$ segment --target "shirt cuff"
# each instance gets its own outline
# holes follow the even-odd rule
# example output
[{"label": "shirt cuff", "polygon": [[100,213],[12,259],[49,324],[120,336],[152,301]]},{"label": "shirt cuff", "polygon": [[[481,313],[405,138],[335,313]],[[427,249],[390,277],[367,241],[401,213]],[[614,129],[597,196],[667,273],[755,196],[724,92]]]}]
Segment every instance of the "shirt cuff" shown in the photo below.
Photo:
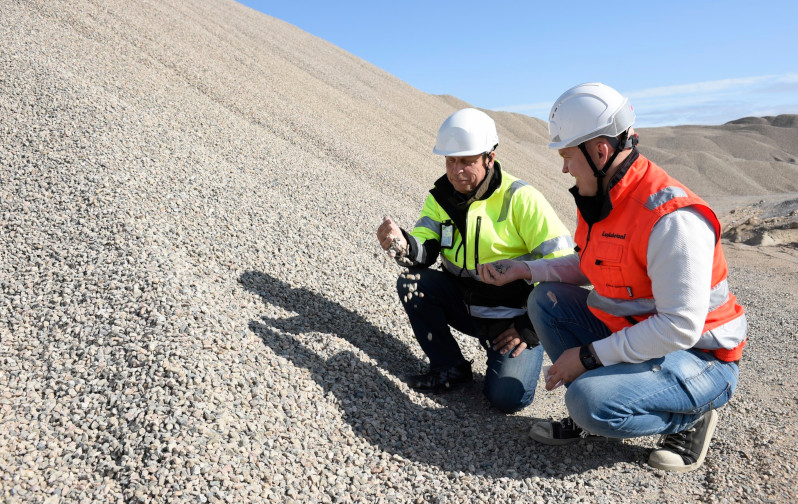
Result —
[{"label": "shirt cuff", "polygon": [[623,362],[619,355],[612,351],[614,347],[610,339],[615,333],[602,339],[592,342],[594,352],[603,365],[607,366]]}]

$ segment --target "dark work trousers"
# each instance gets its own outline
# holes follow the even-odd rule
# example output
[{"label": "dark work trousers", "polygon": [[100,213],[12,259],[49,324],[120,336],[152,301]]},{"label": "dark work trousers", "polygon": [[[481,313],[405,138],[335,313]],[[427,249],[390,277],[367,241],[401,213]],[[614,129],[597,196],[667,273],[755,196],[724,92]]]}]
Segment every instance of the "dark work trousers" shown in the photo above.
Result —
[{"label": "dark work trousers", "polygon": [[[429,359],[431,369],[447,368],[465,362],[462,352],[450,328],[480,339],[487,352],[487,368],[484,391],[491,404],[501,411],[508,413],[517,411],[532,403],[543,360],[543,350],[541,346],[525,349],[516,357],[511,357],[512,351],[503,355],[491,348],[489,338],[497,336],[501,331],[488,335],[488,324],[494,327],[502,322],[471,317],[460,292],[450,277],[441,271],[427,268],[410,268],[408,275],[401,275],[397,282],[397,291],[418,342]],[[506,320],[507,328],[512,321]]]}]

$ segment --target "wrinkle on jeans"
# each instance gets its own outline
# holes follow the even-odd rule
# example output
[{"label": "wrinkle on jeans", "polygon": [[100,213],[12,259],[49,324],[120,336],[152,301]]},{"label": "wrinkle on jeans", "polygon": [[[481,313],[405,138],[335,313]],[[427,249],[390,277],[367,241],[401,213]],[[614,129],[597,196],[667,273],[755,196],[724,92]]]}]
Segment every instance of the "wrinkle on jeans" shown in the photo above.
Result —
[{"label": "wrinkle on jeans", "polygon": [[[695,407],[684,411],[674,410],[673,413],[680,413],[686,415],[700,415],[711,409],[713,404],[729,390],[731,386],[730,382],[726,382],[726,386],[714,397],[708,401],[701,401],[699,397],[695,394],[696,388],[689,385],[697,380],[709,377],[707,376],[714,368],[717,363],[713,357],[707,359],[701,352],[687,351],[700,358],[696,361],[683,361],[680,370],[687,371],[688,367],[695,367],[697,373],[688,376],[686,372],[681,372],[681,377],[673,372],[675,370],[669,370],[669,374],[676,382],[675,386],[679,386],[685,395],[690,398]],[[728,401],[723,401],[721,405],[725,404]]]},{"label": "wrinkle on jeans", "polygon": [[[717,370],[717,363],[702,361],[701,370],[688,378],[673,376],[662,358],[638,364],[621,364],[586,372],[569,387],[565,398],[567,407],[575,422],[587,432],[610,437],[634,437],[656,433],[668,433],[677,432],[689,427],[704,413],[710,409],[716,409],[727,403],[734,385],[728,380],[723,380],[722,385],[708,377],[708,382],[694,382],[708,372]],[[648,381],[647,375],[651,377],[651,388],[626,385],[616,381],[618,388],[614,388],[604,380],[620,377],[627,375],[638,376],[643,384]],[[681,401],[672,401],[667,398],[681,396]],[[685,384],[692,381],[692,388]],[[682,404],[681,409],[675,404]],[[678,366],[683,369],[690,367]]]}]

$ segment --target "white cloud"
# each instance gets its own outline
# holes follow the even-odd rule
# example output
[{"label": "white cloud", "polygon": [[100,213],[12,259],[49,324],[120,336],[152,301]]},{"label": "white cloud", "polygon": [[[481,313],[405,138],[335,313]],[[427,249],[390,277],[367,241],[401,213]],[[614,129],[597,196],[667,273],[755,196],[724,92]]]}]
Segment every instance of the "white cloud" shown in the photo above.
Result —
[{"label": "white cloud", "polygon": [[755,77],[730,79],[685,84],[651,88],[623,93],[631,99],[644,99],[654,97],[667,97],[683,95],[691,95],[711,93],[726,91],[737,91],[742,88],[750,88],[764,82],[771,82],[780,76],[771,75]]},{"label": "white cloud", "polygon": [[[788,73],[717,80],[641,89],[621,92],[630,99],[638,116],[636,123],[638,127],[649,127],[688,124],[719,124],[748,116],[775,115],[785,113],[798,113],[798,73]],[[522,113],[545,120],[552,104],[548,102],[525,103],[496,108],[499,110]]]},{"label": "white cloud", "polygon": [[720,124],[743,117],[752,116],[772,115],[782,113],[798,113],[795,105],[798,101],[798,73],[777,75],[769,75],[692,83],[680,85],[659,87],[625,92],[632,102],[638,115],[637,123],[639,127],[648,127],[687,124]]}]

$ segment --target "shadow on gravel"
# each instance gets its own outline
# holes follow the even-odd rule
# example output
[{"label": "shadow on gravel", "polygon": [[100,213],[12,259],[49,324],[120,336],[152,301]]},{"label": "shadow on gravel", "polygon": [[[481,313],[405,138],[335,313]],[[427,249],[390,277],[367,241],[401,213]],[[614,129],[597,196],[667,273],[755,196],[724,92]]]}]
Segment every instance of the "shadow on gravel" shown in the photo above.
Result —
[{"label": "shadow on gravel", "polygon": [[[300,315],[280,320],[265,317],[248,325],[275,354],[288,358],[295,366],[308,369],[325,393],[336,397],[344,418],[356,434],[382,450],[413,461],[436,466],[443,470],[495,477],[526,478],[531,477],[558,478],[624,462],[644,464],[648,453],[645,448],[629,444],[595,444],[589,453],[584,445],[553,447],[539,445],[525,435],[535,418],[516,415],[505,416],[490,408],[476,383],[472,387],[433,398],[444,407],[430,408],[413,403],[403,391],[372,364],[361,360],[353,352],[344,351],[325,359],[293,336],[306,332],[333,333],[343,337],[362,350],[392,374],[399,376],[422,364],[401,342],[372,325],[356,313],[303,288],[296,289],[265,273],[249,271],[241,276],[240,283],[247,289],[260,295],[265,303],[281,306]],[[525,412],[535,409],[534,403]],[[373,472],[381,470],[375,466]]]},{"label": "shadow on gravel", "polygon": [[402,376],[409,370],[419,369],[425,364],[413,354],[404,343],[374,326],[358,314],[305,288],[293,288],[276,278],[260,272],[249,271],[242,274],[239,281],[247,289],[261,296],[264,302],[298,314],[294,317],[279,319],[262,317],[260,323],[283,332],[297,335],[309,332],[315,332],[333,334],[345,339],[378,362],[380,366],[396,376]]}]

